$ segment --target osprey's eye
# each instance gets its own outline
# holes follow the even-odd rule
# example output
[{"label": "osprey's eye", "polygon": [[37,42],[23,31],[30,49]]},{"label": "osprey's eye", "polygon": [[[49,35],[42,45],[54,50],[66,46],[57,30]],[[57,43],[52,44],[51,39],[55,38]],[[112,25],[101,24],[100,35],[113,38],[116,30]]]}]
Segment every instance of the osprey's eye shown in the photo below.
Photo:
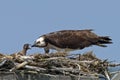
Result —
[{"label": "osprey's eye", "polygon": [[40,41],[37,41],[39,42],[35,42],[38,44],[40,44]]}]

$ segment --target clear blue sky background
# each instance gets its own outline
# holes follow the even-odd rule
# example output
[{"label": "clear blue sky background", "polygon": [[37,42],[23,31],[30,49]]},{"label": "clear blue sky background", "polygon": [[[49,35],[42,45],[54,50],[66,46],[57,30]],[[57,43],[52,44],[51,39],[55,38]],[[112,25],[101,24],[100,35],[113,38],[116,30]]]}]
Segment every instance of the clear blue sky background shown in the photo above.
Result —
[{"label": "clear blue sky background", "polygon": [[[120,0],[0,0],[0,51],[1,53],[10,54],[18,51],[21,50],[24,43],[28,43],[33,44],[34,40],[38,38],[40,35],[51,32],[66,29],[94,29],[94,32],[100,35],[109,36],[113,39],[114,44],[108,45],[108,47],[107,48],[103,48],[95,46],[87,48],[86,49],[77,51],[77,53],[83,53],[88,51],[93,50],[97,57],[104,59],[108,59],[111,61],[115,61],[120,62],[120,12]],[[27,52],[30,54],[38,52],[43,52],[43,49],[33,48]]]}]

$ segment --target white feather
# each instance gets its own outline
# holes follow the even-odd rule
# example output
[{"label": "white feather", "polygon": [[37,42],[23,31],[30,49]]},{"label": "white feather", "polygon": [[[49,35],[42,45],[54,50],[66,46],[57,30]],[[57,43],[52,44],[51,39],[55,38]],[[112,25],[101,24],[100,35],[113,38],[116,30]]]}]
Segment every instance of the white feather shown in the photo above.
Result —
[{"label": "white feather", "polygon": [[44,37],[41,37],[36,40],[36,43],[39,42],[41,43],[37,44],[37,45],[41,46],[45,46],[46,44],[44,40]]}]

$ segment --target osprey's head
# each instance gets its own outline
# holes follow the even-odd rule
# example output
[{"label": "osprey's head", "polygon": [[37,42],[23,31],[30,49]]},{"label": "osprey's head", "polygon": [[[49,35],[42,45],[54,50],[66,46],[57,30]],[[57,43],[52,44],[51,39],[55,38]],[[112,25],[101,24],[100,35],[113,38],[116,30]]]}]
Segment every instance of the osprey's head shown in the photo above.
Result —
[{"label": "osprey's head", "polygon": [[27,49],[25,50],[31,49],[30,44],[24,44],[23,49]]},{"label": "osprey's head", "polygon": [[42,36],[36,40],[32,46],[33,47],[46,47],[47,45],[46,41],[45,43],[45,38],[46,37]]}]

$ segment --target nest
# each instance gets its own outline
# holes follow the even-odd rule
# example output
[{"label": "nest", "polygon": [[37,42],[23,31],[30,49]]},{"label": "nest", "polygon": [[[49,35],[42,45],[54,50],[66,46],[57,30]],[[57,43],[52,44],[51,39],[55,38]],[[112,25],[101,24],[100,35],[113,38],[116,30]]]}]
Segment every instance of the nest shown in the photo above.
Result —
[{"label": "nest", "polygon": [[119,64],[112,64],[107,60],[102,60],[96,57],[94,53],[92,51],[88,51],[90,52],[87,52],[81,55],[82,54],[74,54],[62,53],[56,52],[58,53],[44,54],[37,54],[25,56],[17,55],[16,56],[12,55],[6,55],[0,54],[0,71],[11,71],[22,70],[31,71],[35,71],[39,73],[55,74],[68,75],[78,75],[95,74],[93,75],[101,74],[106,76],[110,76],[109,75],[108,67],[110,66],[114,67],[115,66],[119,66]]}]

